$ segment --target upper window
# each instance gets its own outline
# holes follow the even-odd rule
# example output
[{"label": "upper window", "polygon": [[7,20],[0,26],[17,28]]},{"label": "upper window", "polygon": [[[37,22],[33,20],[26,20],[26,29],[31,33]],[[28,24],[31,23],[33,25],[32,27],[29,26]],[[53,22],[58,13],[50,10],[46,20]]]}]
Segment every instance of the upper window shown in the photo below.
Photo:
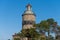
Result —
[{"label": "upper window", "polygon": [[22,22],[24,26],[24,24],[34,24],[36,22],[32,21],[24,21]]}]

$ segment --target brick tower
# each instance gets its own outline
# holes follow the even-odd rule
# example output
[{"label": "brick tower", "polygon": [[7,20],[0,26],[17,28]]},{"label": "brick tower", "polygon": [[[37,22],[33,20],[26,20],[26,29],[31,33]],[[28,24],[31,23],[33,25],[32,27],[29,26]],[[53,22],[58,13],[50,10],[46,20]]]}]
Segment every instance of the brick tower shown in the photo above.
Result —
[{"label": "brick tower", "polygon": [[33,25],[35,22],[35,16],[36,16],[32,11],[31,7],[32,7],[29,3],[26,7],[26,9],[22,15],[22,29],[27,29],[34,28]]}]

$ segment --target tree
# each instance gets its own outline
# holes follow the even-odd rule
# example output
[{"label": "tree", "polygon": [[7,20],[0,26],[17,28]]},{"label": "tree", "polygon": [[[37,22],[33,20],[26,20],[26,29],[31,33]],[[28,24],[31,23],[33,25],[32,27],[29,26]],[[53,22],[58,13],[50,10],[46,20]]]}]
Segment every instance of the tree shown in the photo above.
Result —
[{"label": "tree", "polygon": [[36,30],[35,28],[31,28],[29,29],[23,29],[20,34],[24,37],[28,37],[28,39],[33,38],[38,38],[39,34]]},{"label": "tree", "polygon": [[[36,24],[37,29],[39,29],[38,32],[39,30],[40,34],[46,34],[44,33],[48,32],[48,40],[49,40],[49,38],[50,34],[49,36],[51,27],[55,28],[53,26],[55,26],[55,23],[54,19],[50,18],[51,19],[44,20],[43,19],[40,23]],[[54,25],[53,25],[53,24],[54,24]]]},{"label": "tree", "polygon": [[[45,20],[43,20],[39,23],[32,25],[36,28],[25,29],[21,29],[23,30],[16,35],[19,35],[21,37],[28,37],[28,40],[31,40],[30,38],[32,38],[32,40],[34,40],[36,40],[33,38],[37,38],[37,40],[39,39],[42,40],[54,40],[54,38],[49,34],[53,32],[54,33],[60,33],[60,27],[58,27],[58,25],[56,21],[52,18],[49,19]],[[46,31],[47,33],[48,36],[46,38]]]}]

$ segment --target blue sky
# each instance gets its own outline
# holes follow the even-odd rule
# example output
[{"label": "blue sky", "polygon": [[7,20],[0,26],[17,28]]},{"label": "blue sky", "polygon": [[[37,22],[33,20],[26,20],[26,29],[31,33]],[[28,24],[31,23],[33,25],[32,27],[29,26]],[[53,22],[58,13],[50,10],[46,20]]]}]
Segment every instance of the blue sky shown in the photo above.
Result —
[{"label": "blue sky", "polygon": [[22,23],[21,25],[22,21],[22,16],[21,15],[25,12],[23,11],[27,8],[25,7],[29,2],[32,6],[32,8],[34,12],[36,15],[36,23],[38,23],[42,20],[44,20],[50,18],[54,18],[55,20],[56,21],[57,21],[60,26],[60,1],[58,0],[0,0],[0,40],[8,40],[9,38],[12,39],[12,35],[15,33],[19,32],[22,28]]}]

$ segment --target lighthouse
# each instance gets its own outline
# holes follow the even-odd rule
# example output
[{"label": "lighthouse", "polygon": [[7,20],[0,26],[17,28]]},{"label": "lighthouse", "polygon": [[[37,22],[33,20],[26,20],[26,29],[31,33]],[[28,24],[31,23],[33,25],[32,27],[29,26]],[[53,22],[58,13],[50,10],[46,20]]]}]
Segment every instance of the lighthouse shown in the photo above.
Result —
[{"label": "lighthouse", "polygon": [[[36,16],[34,12],[32,11],[32,7],[29,3],[26,7],[26,9],[22,15],[22,30],[25,29],[28,29],[35,28],[33,25],[35,24],[35,20]],[[28,37],[29,36],[30,38],[30,34],[28,32],[26,36],[27,37],[23,37],[19,36],[22,34],[18,35],[16,32],[13,36],[13,40],[28,40],[27,36]],[[27,30],[27,31],[28,31],[29,30]]]},{"label": "lighthouse", "polygon": [[35,23],[35,18],[36,16],[32,10],[32,7],[29,3],[26,7],[26,9],[22,15],[22,29],[27,29],[34,28],[34,26],[33,26]]}]

